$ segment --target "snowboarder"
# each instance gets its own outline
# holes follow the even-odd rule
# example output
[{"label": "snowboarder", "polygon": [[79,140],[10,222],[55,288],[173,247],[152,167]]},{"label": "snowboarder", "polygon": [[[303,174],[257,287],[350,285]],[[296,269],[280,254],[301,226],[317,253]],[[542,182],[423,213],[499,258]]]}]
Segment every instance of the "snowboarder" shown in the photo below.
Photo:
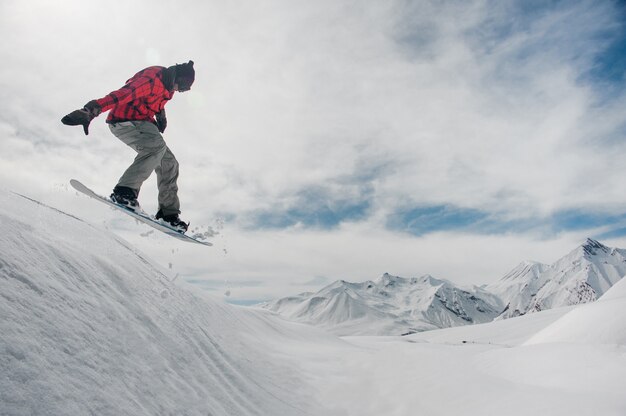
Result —
[{"label": "snowboarder", "polygon": [[162,135],[167,125],[165,105],[173,96],[175,91],[182,92],[190,90],[195,78],[194,62],[189,62],[168,67],[152,66],[140,71],[127,81],[123,87],[99,99],[89,101],[84,107],[69,114],[62,119],[63,123],[69,125],[82,125],[86,135],[91,121],[102,112],[110,111],[106,121],[111,131],[117,138],[137,152],[137,156],[119,180],[110,197],[115,202],[132,210],[141,210],[137,200],[142,183],[155,171],[157,176],[159,209],[154,218],[163,220],[184,233],[190,225],[179,218],[180,210],[177,182],[179,172],[177,160],[166,144]]}]

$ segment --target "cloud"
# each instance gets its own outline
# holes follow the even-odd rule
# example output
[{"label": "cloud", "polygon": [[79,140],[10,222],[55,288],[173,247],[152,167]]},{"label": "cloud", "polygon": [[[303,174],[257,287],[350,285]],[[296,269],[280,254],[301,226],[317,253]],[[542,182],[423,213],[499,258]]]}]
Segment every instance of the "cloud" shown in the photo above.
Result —
[{"label": "cloud", "polygon": [[327,284],[331,282],[331,281],[328,277],[324,276],[316,276],[311,279],[307,281],[299,283],[299,285],[304,286],[308,286],[319,287]]},{"label": "cloud", "polygon": [[[109,133],[102,116],[94,121],[89,137],[58,122],[64,114],[121,86],[125,80],[147,65],[168,65],[193,59],[198,73],[191,92],[176,95],[168,107],[168,129],[164,137],[181,164],[180,191],[183,218],[202,225],[225,218],[224,246],[233,245],[225,260],[217,249],[210,259],[192,249],[185,255],[192,278],[264,281],[267,286],[246,288],[250,300],[281,293],[293,281],[306,281],[315,276],[349,276],[366,279],[386,271],[409,275],[413,269],[451,279],[485,275],[486,265],[470,266],[463,274],[460,257],[450,263],[440,254],[409,261],[415,250],[434,251],[437,245],[488,255],[492,245],[510,245],[501,259],[513,260],[517,252],[536,253],[538,246],[554,254],[588,235],[619,229],[626,206],[623,188],[626,126],[623,47],[626,41],[624,12],[619,3],[582,0],[549,2],[477,1],[356,2],[352,1],[186,2],[181,13],[165,13],[166,3],[141,1],[103,4],[66,0],[60,5],[47,2],[8,0],[0,4],[0,51],[5,63],[0,70],[0,141],[0,184],[97,221],[115,225],[112,214],[62,194],[61,186],[75,176],[102,193],[108,193],[135,154]],[[153,177],[142,187],[141,205],[156,212],[156,188]],[[493,264],[490,275],[504,266]],[[163,254],[158,244],[149,251]]]},{"label": "cloud", "polygon": [[286,199],[292,200],[287,207],[277,205],[265,210],[249,213],[250,221],[248,227],[252,229],[264,228],[309,227],[332,228],[346,221],[357,221],[365,218],[371,203],[366,199],[367,194],[363,195],[358,192],[349,192],[348,188],[343,195],[333,195],[333,190],[322,187],[312,187],[308,189],[303,189]]},{"label": "cloud", "polygon": [[[170,126],[166,138],[181,161],[181,192],[185,211],[196,217],[200,211],[230,213],[245,220],[248,213],[261,212],[265,219],[277,210],[285,213],[268,221],[289,226],[302,217],[306,225],[307,193],[316,192],[326,201],[322,206],[345,206],[347,197],[371,211],[447,205],[517,216],[548,215],[560,209],[597,209],[600,189],[603,203],[623,210],[625,202],[610,172],[622,172],[623,140],[623,94],[605,103],[591,76],[615,37],[624,29],[611,3],[559,2],[548,5],[477,1],[458,3],[401,2],[355,7],[353,2],[240,4],[190,3],[186,19],[159,14],[154,7],[144,10],[155,26],[179,27],[175,36],[135,34],[130,18],[116,15],[105,37],[95,29],[90,40],[73,34],[112,14],[109,7],[93,5],[78,12],[69,1],[66,7],[76,15],[54,11],[47,7],[8,2],[3,34],[15,42],[3,48],[13,65],[5,69],[8,92],[17,99],[18,107],[5,105],[3,113],[24,139],[38,146],[37,152],[62,159],[64,147],[82,172],[92,165],[105,170],[86,179],[109,189],[133,156],[98,120],[89,139],[57,123],[60,114],[120,86],[125,79],[147,64],[170,64],[194,57],[198,67],[197,84],[192,92],[178,95],[169,106]],[[51,12],[53,35],[37,29],[39,15]],[[341,208],[330,224],[355,218],[354,210]],[[74,45],[82,54],[70,56],[60,45]],[[128,57],[123,58],[107,44],[120,44]],[[575,192],[580,183],[595,188],[590,192]],[[36,55],[18,52],[38,44]],[[373,179],[370,171],[384,166]],[[45,81],[34,73],[44,71]],[[612,145],[597,146],[604,139]],[[601,177],[605,184],[593,187]],[[142,9],[141,1],[130,8]]]}]

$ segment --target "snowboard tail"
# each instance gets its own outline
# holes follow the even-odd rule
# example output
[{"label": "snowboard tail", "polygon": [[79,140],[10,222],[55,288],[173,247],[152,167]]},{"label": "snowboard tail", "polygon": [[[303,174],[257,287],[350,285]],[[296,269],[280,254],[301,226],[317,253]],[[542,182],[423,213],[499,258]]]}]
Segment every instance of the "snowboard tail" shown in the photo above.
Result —
[{"label": "snowboard tail", "polygon": [[97,194],[79,181],[71,178],[70,183],[73,188],[91,198],[108,205],[128,215],[141,222],[170,236],[179,240],[203,245],[208,246],[212,246],[212,243],[194,238],[166,225],[160,221],[142,211],[134,211],[124,206],[120,205],[105,197]]}]

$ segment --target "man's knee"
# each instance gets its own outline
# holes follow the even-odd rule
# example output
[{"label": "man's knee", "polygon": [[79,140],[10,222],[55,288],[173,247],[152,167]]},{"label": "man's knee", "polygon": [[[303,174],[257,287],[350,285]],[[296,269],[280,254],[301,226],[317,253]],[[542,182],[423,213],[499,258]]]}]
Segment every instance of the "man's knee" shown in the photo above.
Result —
[{"label": "man's knee", "polygon": [[138,153],[146,155],[154,156],[158,159],[164,158],[168,150],[167,146],[164,140],[161,136],[154,136],[148,137],[144,135],[135,145]]},{"label": "man's knee", "polygon": [[170,149],[166,147],[166,150],[164,154],[162,159],[162,163],[164,163],[177,169],[179,164],[175,156],[170,150]]}]

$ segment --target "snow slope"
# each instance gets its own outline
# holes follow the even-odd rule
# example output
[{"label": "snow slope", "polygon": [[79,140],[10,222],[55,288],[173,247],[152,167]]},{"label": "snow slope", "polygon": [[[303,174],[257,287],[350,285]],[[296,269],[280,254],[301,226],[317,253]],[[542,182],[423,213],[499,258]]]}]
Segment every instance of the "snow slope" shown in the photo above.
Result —
[{"label": "snow slope", "polygon": [[626,296],[626,284],[621,281],[596,303],[544,311],[489,323],[430,331],[403,337],[349,337],[340,340],[307,325],[291,323],[262,310],[247,310],[222,304],[170,283],[167,274],[122,240],[79,219],[18,196],[0,191],[0,415],[319,415],[338,416],[487,415],[616,416],[626,414],[626,397],[622,391],[626,372]]},{"label": "snow slope", "polygon": [[416,342],[426,342],[449,345],[470,344],[488,344],[508,347],[519,346],[526,342],[537,332],[557,321],[575,307],[569,307],[557,308],[505,320],[497,320],[489,323],[449,328],[439,330],[422,332],[408,336],[407,339]]},{"label": "snow slope", "polygon": [[294,362],[281,347],[288,339],[291,345],[299,342],[334,343],[339,341],[309,328],[277,320],[263,313],[243,310],[200,297],[169,282],[165,273],[132,247],[108,232],[94,227],[74,217],[3,190],[0,194],[0,414],[5,415],[261,415],[282,415],[321,414]]},{"label": "snow slope", "polygon": [[446,280],[440,280],[428,275],[409,279],[391,275],[386,273],[375,281],[368,281],[361,283],[352,283],[341,280],[328,285],[316,293],[306,293],[265,303],[260,306],[293,320],[316,325],[326,329],[337,335],[397,335],[460,325],[487,322],[497,316],[501,309],[498,299],[479,288],[463,289]]},{"label": "snow slope", "polygon": [[[332,410],[338,414],[354,416],[369,415],[492,415],[525,416],[530,415],[571,416],[626,415],[626,397],[623,393],[623,381],[626,376],[626,344],[580,344],[580,337],[564,342],[529,345],[527,341],[575,311],[588,309],[581,305],[544,311],[519,317],[482,324],[428,331],[403,337],[345,337],[356,349],[336,362],[336,372],[329,372],[319,394],[322,401],[333,405]],[[626,307],[622,306],[618,313],[626,316]],[[589,315],[585,312],[580,315],[584,320]]]},{"label": "snow slope", "polygon": [[531,338],[526,344],[561,343],[608,344],[626,345],[626,287],[626,280],[622,279],[610,289],[596,302],[584,305],[570,312]]}]

